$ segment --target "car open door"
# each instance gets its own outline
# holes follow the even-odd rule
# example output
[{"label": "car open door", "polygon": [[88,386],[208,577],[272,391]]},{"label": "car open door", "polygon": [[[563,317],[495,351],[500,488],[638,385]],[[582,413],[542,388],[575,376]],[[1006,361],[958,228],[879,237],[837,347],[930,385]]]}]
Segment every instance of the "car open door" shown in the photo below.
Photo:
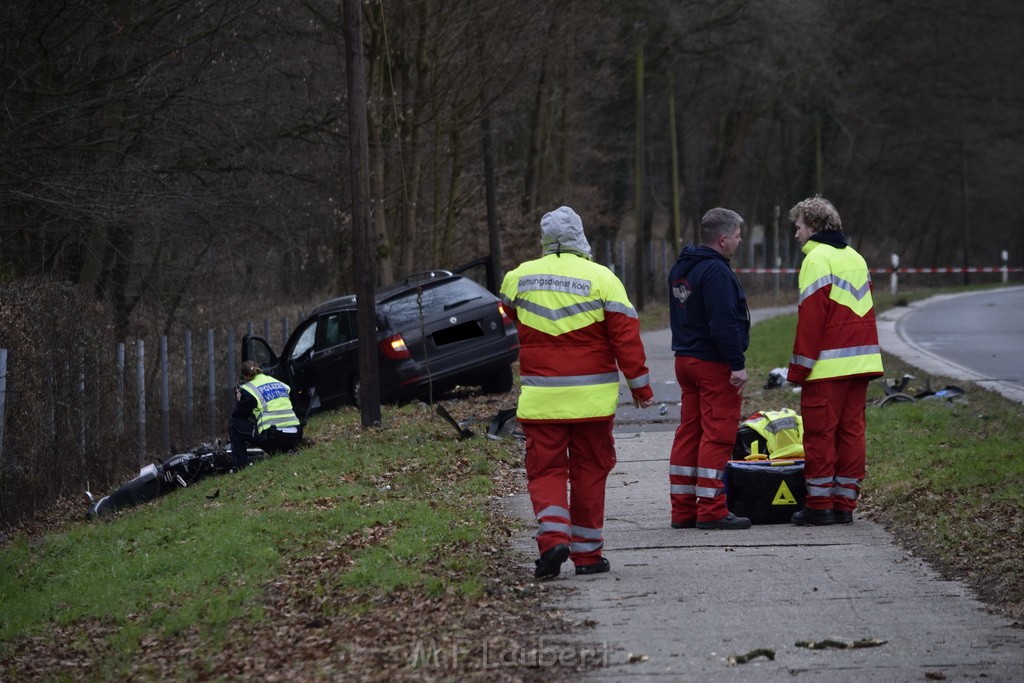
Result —
[{"label": "car open door", "polygon": [[276,376],[275,372],[279,363],[278,358],[266,340],[259,336],[246,334],[248,335],[243,336],[242,343],[241,357],[243,363],[249,360],[255,361],[268,374]]},{"label": "car open door", "polygon": [[451,270],[453,274],[461,275],[478,283],[497,297],[500,285],[497,280],[492,257],[488,255],[461,265]]}]

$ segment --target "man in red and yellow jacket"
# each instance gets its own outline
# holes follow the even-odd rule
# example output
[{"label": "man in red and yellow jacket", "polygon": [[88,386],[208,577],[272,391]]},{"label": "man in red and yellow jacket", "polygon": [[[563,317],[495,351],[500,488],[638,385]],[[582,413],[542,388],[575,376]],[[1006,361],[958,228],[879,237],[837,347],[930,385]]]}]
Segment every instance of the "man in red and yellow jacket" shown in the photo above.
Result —
[{"label": "man in red and yellow jacket", "polygon": [[520,340],[521,393],[516,414],[526,438],[526,467],[529,491],[538,526],[536,538],[540,554],[535,571],[536,579],[557,577],[562,563],[571,557],[578,575],[609,572],[609,561],[602,556],[605,482],[616,461],[612,429],[619,391],[619,370],[624,374],[635,406],[649,408],[653,399],[637,315],[627,297],[623,284],[608,268],[593,262],[580,217],[570,207],[560,207],[541,218],[542,257],[522,264],[504,277],[500,295],[509,315],[515,320]]},{"label": "man in red and yellow jacket", "polygon": [[865,432],[865,407],[869,380],[883,374],[873,302],[870,273],[863,258],[847,242],[837,210],[828,200],[818,196],[801,201],[788,214],[795,223],[795,235],[805,255],[799,274],[800,291],[797,329],[788,374],[789,381],[801,385],[801,410],[804,428],[805,474],[807,489],[805,508],[793,514],[792,523],[799,525],[850,524],[865,472],[866,447]]}]

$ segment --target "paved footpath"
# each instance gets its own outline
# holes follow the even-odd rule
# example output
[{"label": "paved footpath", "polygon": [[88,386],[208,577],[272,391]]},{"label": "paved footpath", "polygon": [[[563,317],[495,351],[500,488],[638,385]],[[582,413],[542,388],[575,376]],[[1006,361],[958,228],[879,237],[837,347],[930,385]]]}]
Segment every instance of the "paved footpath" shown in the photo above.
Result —
[{"label": "paved footpath", "polygon": [[[746,531],[673,530],[669,525],[668,458],[673,433],[666,424],[644,432],[627,422],[615,430],[618,464],[608,481],[605,535],[611,574],[576,577],[570,561],[563,565],[562,577],[543,583],[553,605],[578,626],[570,636],[552,634],[539,654],[571,664],[573,657],[605,664],[584,674],[584,680],[617,681],[656,679],[671,681],[904,681],[947,680],[1024,681],[1024,627],[988,612],[963,583],[944,580],[925,563],[897,546],[885,528],[856,514],[854,525],[802,528],[787,524],[757,525]],[[524,493],[507,499],[510,512],[530,521],[514,541],[524,554],[524,571],[532,571],[536,554],[529,497]],[[664,334],[656,339],[645,337],[654,375],[661,376],[671,356],[658,349]],[[814,649],[795,645],[800,641],[845,643],[885,641],[872,647]],[[729,659],[763,649],[773,653],[774,660],[762,655],[734,665]],[[670,411],[678,411],[678,395]]]}]

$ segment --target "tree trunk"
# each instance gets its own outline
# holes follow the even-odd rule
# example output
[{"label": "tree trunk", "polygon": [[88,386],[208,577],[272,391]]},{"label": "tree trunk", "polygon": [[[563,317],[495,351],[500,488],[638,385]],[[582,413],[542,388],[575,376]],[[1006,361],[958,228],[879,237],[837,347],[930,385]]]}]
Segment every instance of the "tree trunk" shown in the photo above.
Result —
[{"label": "tree trunk", "polygon": [[349,116],[349,165],[351,178],[352,221],[355,246],[355,269],[357,284],[357,323],[359,343],[359,396],[361,423],[364,428],[379,424],[381,418],[379,384],[374,379],[377,374],[376,313],[373,303],[375,279],[371,237],[366,213],[368,158],[366,84],[364,69],[361,14],[358,0],[344,0],[344,18]]},{"label": "tree trunk", "polygon": [[393,248],[388,235],[386,204],[387,168],[383,109],[389,99],[385,93],[390,91],[386,70],[390,64],[381,27],[371,24],[370,52],[368,59],[370,65],[367,89],[371,95],[367,98],[366,117],[367,135],[370,152],[369,157],[369,195],[366,209],[372,229],[371,256],[377,264],[377,284],[386,284],[394,281],[394,271],[392,263]]},{"label": "tree trunk", "polygon": [[635,87],[635,147],[634,192],[635,236],[634,294],[637,311],[643,310],[645,305],[645,282],[646,274],[644,264],[645,241],[644,228],[645,219],[644,202],[644,120],[645,116],[644,101],[644,38],[641,32],[636,54],[635,73],[636,82]]},{"label": "tree trunk", "polygon": [[453,250],[457,213],[459,204],[458,195],[462,168],[461,163],[461,136],[459,127],[455,124],[450,132],[451,160],[451,170],[449,182],[447,205],[441,247],[441,263],[447,266],[453,265],[454,254]]},{"label": "tree trunk", "polygon": [[670,190],[672,211],[670,231],[673,249],[673,254],[677,254],[681,247],[680,187],[678,142],[675,103],[675,91],[673,74],[670,69],[668,76],[668,108],[670,143],[671,148],[670,153],[670,179],[671,185]]},{"label": "tree trunk", "polygon": [[[123,28],[110,37],[109,55],[100,62],[100,69],[110,78],[109,93],[96,94],[106,98],[101,117],[102,122],[97,132],[99,141],[94,150],[97,166],[108,173],[114,171],[119,164],[116,153],[118,142],[122,138],[127,82],[123,71],[113,58],[113,54],[130,54],[125,44],[130,38],[129,24],[132,20],[131,4],[127,0],[107,0],[106,5],[109,23]],[[103,289],[103,281],[113,264],[107,259],[117,253],[110,241],[109,231],[111,227],[107,219],[98,216],[92,223],[78,279],[80,289],[95,299]]]}]

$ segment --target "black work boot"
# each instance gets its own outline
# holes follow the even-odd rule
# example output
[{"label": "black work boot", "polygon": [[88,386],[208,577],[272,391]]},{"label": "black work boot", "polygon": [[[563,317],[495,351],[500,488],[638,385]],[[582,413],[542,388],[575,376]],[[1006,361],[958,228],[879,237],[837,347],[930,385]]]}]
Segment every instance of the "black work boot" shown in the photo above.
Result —
[{"label": "black work boot", "polygon": [[726,516],[717,520],[709,521],[696,521],[696,528],[700,529],[709,530],[723,529],[727,530],[738,529],[747,529],[751,527],[751,521],[747,518],[737,516],[730,512]]},{"label": "black work boot", "polygon": [[831,509],[823,510],[818,510],[805,508],[798,511],[793,514],[791,520],[793,524],[800,526],[810,525],[815,526],[823,526],[835,524],[836,520],[835,515]]},{"label": "black work boot", "polygon": [[848,525],[853,523],[853,515],[852,511],[840,510],[833,510],[835,520],[836,524]]},{"label": "black work boot", "polygon": [[597,563],[593,564],[576,566],[575,573],[578,575],[589,575],[602,573],[606,573],[610,571],[610,564],[607,558],[602,557]]},{"label": "black work boot", "polygon": [[560,573],[560,567],[568,558],[571,550],[567,544],[558,544],[541,554],[540,559],[536,560],[535,578],[542,580],[557,577]]}]

